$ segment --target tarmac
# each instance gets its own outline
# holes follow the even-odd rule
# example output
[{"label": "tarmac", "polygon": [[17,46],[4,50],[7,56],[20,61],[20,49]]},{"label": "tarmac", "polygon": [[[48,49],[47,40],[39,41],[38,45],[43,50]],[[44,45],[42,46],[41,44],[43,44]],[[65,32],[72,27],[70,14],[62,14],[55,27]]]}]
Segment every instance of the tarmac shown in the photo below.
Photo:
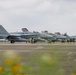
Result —
[{"label": "tarmac", "polygon": [[26,42],[22,43],[21,42],[10,44],[12,43],[6,42],[0,42],[0,50],[22,50],[20,51],[25,50],[33,50],[37,48],[37,47],[43,45],[47,45],[45,44],[38,44],[40,43],[35,44],[29,43],[24,43]]},{"label": "tarmac", "polygon": [[28,50],[38,50],[38,48],[40,48],[48,46],[48,47],[51,46],[66,46],[64,47],[68,46],[68,47],[72,46],[76,47],[76,43],[33,43],[32,45],[32,43],[18,42],[12,44],[9,42],[0,42],[0,50],[22,50],[20,51],[25,50],[25,51]]}]

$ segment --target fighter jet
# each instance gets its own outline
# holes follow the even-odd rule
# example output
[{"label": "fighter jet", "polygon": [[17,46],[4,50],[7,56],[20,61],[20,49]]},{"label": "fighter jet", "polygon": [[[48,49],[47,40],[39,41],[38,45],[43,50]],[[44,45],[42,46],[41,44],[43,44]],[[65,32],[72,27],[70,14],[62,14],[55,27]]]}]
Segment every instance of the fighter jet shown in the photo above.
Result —
[{"label": "fighter jet", "polygon": [[53,34],[46,31],[42,31],[41,33],[38,33],[38,37],[40,37],[42,39],[46,40],[46,42],[55,42],[55,38],[56,39],[54,35]]},{"label": "fighter jet", "polygon": [[[37,35],[33,33],[27,31],[25,32],[16,32],[8,33],[2,25],[0,25],[0,38],[6,39],[12,43],[17,42],[27,42],[29,38],[33,38],[32,39],[36,37],[37,37]],[[23,28],[22,30],[24,30]]]},{"label": "fighter jet", "polygon": [[57,34],[55,33],[56,41],[61,42],[75,42],[76,38],[75,36],[70,36],[66,34],[68,33],[60,34],[61,33]]}]

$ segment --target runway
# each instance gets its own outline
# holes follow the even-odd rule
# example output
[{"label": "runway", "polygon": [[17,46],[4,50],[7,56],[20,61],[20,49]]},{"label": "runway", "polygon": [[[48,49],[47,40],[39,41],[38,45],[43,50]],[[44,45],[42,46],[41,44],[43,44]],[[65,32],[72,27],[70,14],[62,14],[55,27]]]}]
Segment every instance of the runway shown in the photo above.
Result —
[{"label": "runway", "polygon": [[74,46],[75,48],[76,44],[76,43],[37,43],[31,44],[33,43],[26,43],[24,42],[20,43],[22,42],[17,42],[12,44],[9,42],[0,42],[0,50],[37,50],[41,48],[41,49],[44,48],[49,47],[47,48],[54,46],[54,47],[58,46],[56,47],[60,46],[58,47],[62,46],[67,47],[68,46],[69,47]]},{"label": "runway", "polygon": [[22,50],[20,51],[25,50],[37,50],[35,49],[42,47],[40,46],[48,45],[45,43],[38,43],[34,44],[30,43],[19,43],[21,42],[12,44],[8,42],[0,42],[0,50]]}]

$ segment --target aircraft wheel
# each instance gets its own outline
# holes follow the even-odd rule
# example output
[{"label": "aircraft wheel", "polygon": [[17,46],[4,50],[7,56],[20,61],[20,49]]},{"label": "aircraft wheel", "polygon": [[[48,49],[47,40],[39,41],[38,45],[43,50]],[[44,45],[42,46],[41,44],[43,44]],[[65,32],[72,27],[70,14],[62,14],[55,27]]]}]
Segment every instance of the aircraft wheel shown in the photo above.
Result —
[{"label": "aircraft wheel", "polygon": [[15,43],[15,41],[13,40],[9,41],[12,43]]}]

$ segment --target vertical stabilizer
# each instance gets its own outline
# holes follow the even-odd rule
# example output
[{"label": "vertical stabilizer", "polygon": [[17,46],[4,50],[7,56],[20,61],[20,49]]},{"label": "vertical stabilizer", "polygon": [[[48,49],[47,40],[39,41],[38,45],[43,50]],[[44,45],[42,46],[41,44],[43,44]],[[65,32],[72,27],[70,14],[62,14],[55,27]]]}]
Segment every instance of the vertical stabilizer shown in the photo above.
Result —
[{"label": "vertical stabilizer", "polygon": [[22,31],[26,33],[27,32],[29,32],[27,28],[22,28]]},{"label": "vertical stabilizer", "polygon": [[1,24],[0,27],[0,37],[7,37],[9,34]]}]

